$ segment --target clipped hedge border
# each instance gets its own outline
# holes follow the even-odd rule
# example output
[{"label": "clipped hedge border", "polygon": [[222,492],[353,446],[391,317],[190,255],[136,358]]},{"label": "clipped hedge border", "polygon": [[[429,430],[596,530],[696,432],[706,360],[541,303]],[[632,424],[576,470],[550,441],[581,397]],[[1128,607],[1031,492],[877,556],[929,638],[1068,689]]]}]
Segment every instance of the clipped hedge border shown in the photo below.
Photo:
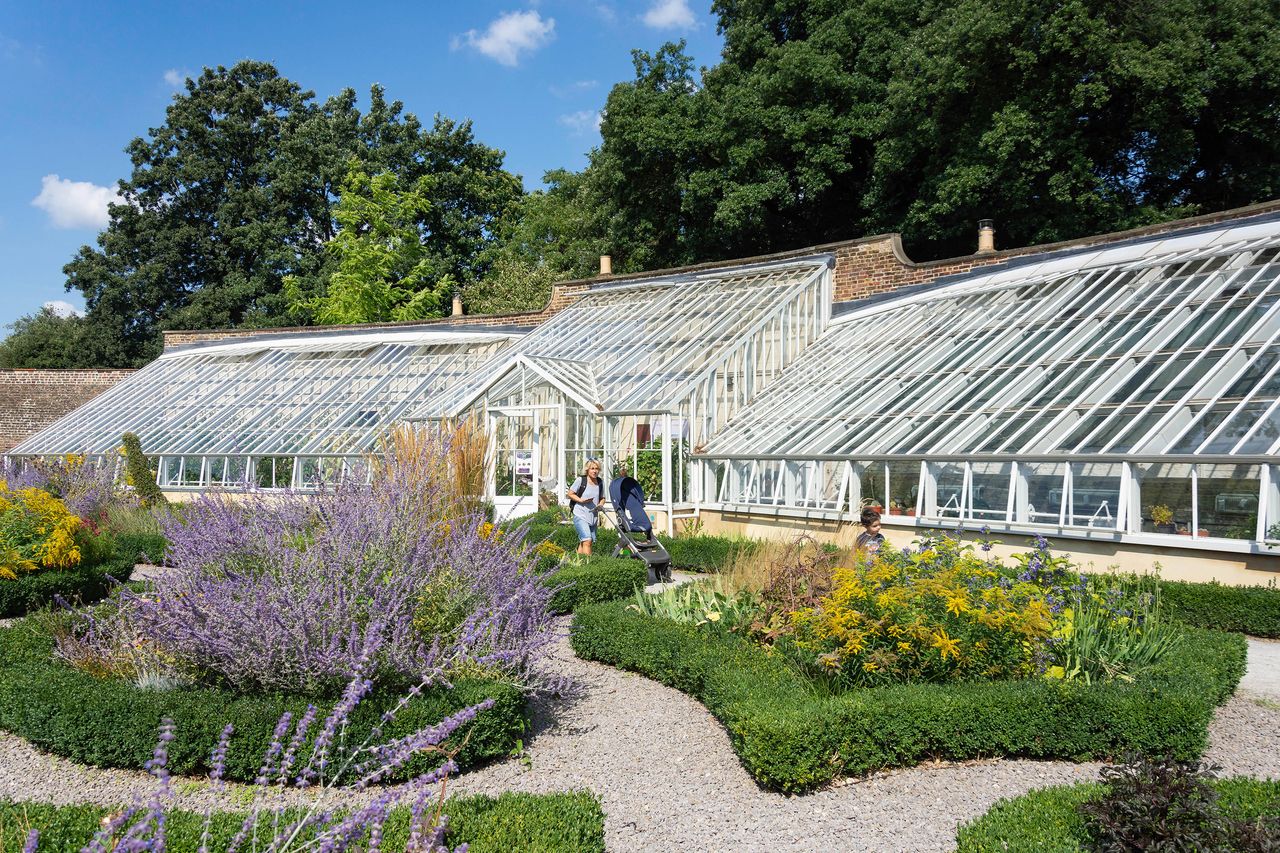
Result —
[{"label": "clipped hedge border", "polygon": [[783,662],[742,637],[643,616],[615,602],[582,606],[576,612],[570,641],[578,656],[635,671],[698,698],[723,723],[744,766],[764,786],[785,791],[806,791],[840,777],[937,758],[959,760],[988,756],[1082,759],[1138,750],[1190,759],[1202,754],[1214,708],[1231,693],[1245,669],[1245,642],[1242,636],[1189,629],[1179,649],[1167,661],[1132,684],[1085,685],[1078,682],[1044,679],[988,683],[902,685],[854,691],[835,697],[820,696]]},{"label": "clipped hedge border", "polygon": [[[670,554],[673,568],[698,572],[716,572],[730,564],[743,549],[755,549],[759,544],[747,539],[716,536],[692,536],[670,537],[659,534],[658,538]],[[572,526],[545,522],[540,518],[528,524],[526,538],[530,542],[549,541],[567,551],[574,551],[578,544],[576,531]],[[597,540],[593,548],[596,554],[609,555],[619,540],[616,530],[601,526],[597,532]],[[526,519],[518,519],[509,525],[516,528]]]},{"label": "clipped hedge border", "polygon": [[1197,627],[1239,632],[1258,637],[1280,638],[1280,588],[1272,586],[1229,586],[1214,582],[1191,582],[1161,580],[1161,603],[1167,616],[1189,625]]},{"label": "clipped hedge border", "polygon": [[[998,801],[987,813],[960,827],[957,833],[957,853],[991,853],[995,851],[1034,850],[1049,853],[1080,853],[1088,841],[1084,819],[1078,810],[1079,805],[1100,796],[1105,791],[1103,784],[1091,782],[1037,789],[1022,796]],[[1264,781],[1239,777],[1211,782],[1218,792],[1220,807],[1227,816],[1239,820],[1253,821],[1262,816],[1280,813],[1280,781]]]},{"label": "clipped hedge border", "polygon": [[[59,663],[53,656],[53,638],[40,626],[27,621],[0,630],[0,727],[24,738],[41,748],[84,764],[121,768],[141,768],[153,753],[161,718],[173,719],[177,735],[169,747],[171,772],[190,775],[207,772],[209,753],[227,722],[236,726],[225,766],[227,779],[251,782],[271,741],[274,725],[285,711],[300,715],[309,704],[306,696],[277,693],[247,695],[216,688],[183,688],[167,691],[146,691],[124,681],[100,679]],[[482,680],[459,680],[452,690],[441,688],[422,691],[384,730],[386,737],[402,735],[433,724],[449,714],[487,698],[495,698],[495,705],[457,733],[455,742],[469,732],[469,738],[456,759],[464,767],[509,755],[528,727],[524,697],[516,685]],[[351,718],[347,736],[358,743],[401,694],[380,689],[362,701]],[[411,762],[402,776],[420,772],[423,762]],[[323,707],[323,700],[310,699]]]},{"label": "clipped hedge border", "polygon": [[647,582],[647,570],[642,560],[617,558],[593,556],[590,561],[579,565],[567,565],[550,574],[543,583],[555,590],[548,607],[552,613],[563,614],[572,612],[580,605],[631,597],[637,587],[644,587]]},{"label": "clipped hedge border", "polygon": [[[449,818],[446,841],[450,847],[467,843],[472,853],[507,853],[514,850],[548,853],[564,851],[604,853],[604,814],[597,798],[586,791],[539,795],[508,792],[496,797],[481,795],[450,798],[444,809]],[[55,806],[43,803],[0,801],[0,850],[22,850],[29,827],[41,831],[40,851],[79,850],[91,840],[111,809],[90,805]],[[199,848],[204,819],[203,813],[174,809],[166,813],[166,849],[175,853],[194,853]],[[210,828],[210,849],[225,849],[241,827],[245,813],[215,812]],[[408,834],[409,811],[403,807],[392,812],[385,827],[382,851],[404,851]]]},{"label": "clipped hedge border", "polygon": [[93,566],[80,566],[70,569],[49,569],[21,576],[16,580],[0,580],[0,618],[15,617],[52,605],[59,597],[69,602],[92,602],[103,598],[114,585],[113,580],[123,583],[129,580],[139,557],[144,557],[152,562],[162,562],[167,545],[163,536],[143,534],[116,535],[112,555],[108,560]]}]

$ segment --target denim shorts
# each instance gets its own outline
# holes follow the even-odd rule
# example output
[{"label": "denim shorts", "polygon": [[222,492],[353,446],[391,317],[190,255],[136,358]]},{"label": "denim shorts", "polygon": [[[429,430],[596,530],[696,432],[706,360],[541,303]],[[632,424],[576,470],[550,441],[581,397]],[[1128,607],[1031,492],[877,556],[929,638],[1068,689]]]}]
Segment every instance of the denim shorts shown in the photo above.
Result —
[{"label": "denim shorts", "polygon": [[589,540],[593,542],[596,541],[596,525],[590,523],[575,514],[573,517],[573,523],[580,542]]}]

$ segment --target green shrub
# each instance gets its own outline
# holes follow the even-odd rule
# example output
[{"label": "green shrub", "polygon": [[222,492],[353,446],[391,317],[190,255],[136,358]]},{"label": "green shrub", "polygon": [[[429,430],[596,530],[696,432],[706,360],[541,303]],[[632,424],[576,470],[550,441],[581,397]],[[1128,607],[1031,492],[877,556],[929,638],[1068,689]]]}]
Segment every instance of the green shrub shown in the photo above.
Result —
[{"label": "green shrub", "polygon": [[557,614],[570,613],[582,604],[601,602],[630,597],[637,587],[643,587],[647,582],[647,569],[641,560],[593,556],[590,561],[577,565],[570,563],[551,574],[546,581],[547,585],[557,589],[549,605],[550,611]]},{"label": "green shrub", "polygon": [[930,758],[960,760],[992,755],[1074,759],[1115,755],[1133,750],[1167,753],[1185,759],[1197,758],[1204,749],[1214,708],[1232,692],[1245,668],[1245,643],[1241,636],[1193,630],[1184,634],[1178,655],[1157,665],[1131,683],[1094,684],[1039,678],[1003,682],[899,685],[856,690],[834,697],[816,695],[808,682],[764,650],[739,636],[702,632],[691,626],[648,618],[627,610],[625,601],[579,607],[570,640],[578,656],[635,671],[697,697],[723,722],[744,765],[762,785],[787,791],[811,789],[843,775],[863,773],[886,767],[911,765]]},{"label": "green shrub", "polygon": [[135,434],[126,432],[121,438],[126,457],[126,472],[128,481],[133,486],[142,506],[149,507],[166,505],[167,501],[156,481],[156,472],[151,466],[143,451],[139,437]]},{"label": "green shrub", "polygon": [[660,534],[659,539],[667,550],[671,557],[671,565],[675,568],[700,572],[716,572],[730,565],[740,552],[755,550],[759,544],[748,539],[703,535],[671,538]]},{"label": "green shrub", "polygon": [[[1049,853],[1078,853],[1089,844],[1090,839],[1080,807],[1101,797],[1106,788],[1097,782],[1038,789],[1017,798],[1001,800],[982,816],[959,828],[957,835],[957,853],[992,853],[996,851],[1033,850]],[[1227,819],[1252,823],[1262,817],[1280,812],[1280,782],[1234,778],[1211,783],[1218,795],[1218,804]]]},{"label": "green shrub", "polygon": [[19,616],[53,605],[59,597],[71,603],[79,602],[88,603],[101,599],[114,587],[113,581],[127,582],[131,576],[136,560],[131,554],[134,548],[141,550],[155,547],[154,540],[139,541],[135,537],[115,536],[110,558],[98,564],[83,564],[70,569],[50,569],[34,573],[20,575],[17,580],[0,580],[0,618]]},{"label": "green shrub", "polygon": [[156,565],[161,565],[164,561],[168,545],[167,541],[162,534],[131,533],[129,534],[116,534],[115,539],[115,559],[122,563],[126,561],[139,562],[146,562]]},{"label": "green shrub", "polygon": [[[604,853],[604,814],[596,797],[584,791],[539,795],[507,792],[495,798],[483,795],[450,798],[443,809],[450,819],[446,839],[450,847],[469,843],[472,853],[503,853],[514,850],[548,853],[555,851],[580,851],[584,853]],[[40,830],[42,851],[78,850],[89,842],[111,809],[93,805],[58,806],[42,803],[0,801],[0,851],[21,850],[29,828]],[[167,849],[176,853],[193,853],[198,849],[203,829],[204,814],[174,809],[166,814]],[[233,812],[218,812],[214,814],[210,829],[211,850],[225,849],[238,831],[246,815]],[[406,807],[393,811],[384,830],[383,851],[403,851],[408,837],[409,816]]]},{"label": "green shrub", "polygon": [[1259,637],[1280,638],[1280,588],[1273,586],[1256,586],[1240,587],[1223,585],[1216,582],[1195,582],[1161,581],[1162,606],[1169,618],[1197,627],[1239,632]]},{"label": "green shrub", "polygon": [[[191,774],[206,771],[209,752],[226,723],[234,723],[236,734],[227,757],[227,779],[251,781],[270,742],[275,723],[286,710],[298,716],[315,697],[275,693],[248,695],[215,688],[182,688],[166,691],[143,690],[123,681],[99,679],[56,661],[48,626],[27,621],[0,630],[0,728],[25,738],[39,747],[82,763],[106,767],[139,768],[151,757],[160,720],[169,716],[176,725],[176,738],[170,746],[170,769],[177,774]],[[429,689],[410,703],[385,730],[387,737],[408,733],[435,723],[448,714],[492,696],[497,702],[458,734],[471,733],[457,760],[463,767],[506,756],[528,729],[523,693],[514,685],[481,680],[458,680],[453,689]],[[363,701],[352,715],[348,737],[358,740],[399,697],[396,691],[378,690]]]}]

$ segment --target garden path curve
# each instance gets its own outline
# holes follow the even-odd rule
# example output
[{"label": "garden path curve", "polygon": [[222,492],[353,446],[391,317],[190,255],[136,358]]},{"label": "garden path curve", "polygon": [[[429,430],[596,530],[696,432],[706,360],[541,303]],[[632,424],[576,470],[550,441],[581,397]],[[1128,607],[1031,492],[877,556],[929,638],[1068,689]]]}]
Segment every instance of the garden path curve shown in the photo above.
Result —
[{"label": "garden path curve", "polygon": [[[931,765],[883,773],[804,796],[788,796],[762,791],[741,767],[720,724],[694,699],[650,680],[575,657],[563,636],[553,650],[550,666],[577,684],[569,699],[540,699],[535,709],[536,732],[523,756],[459,776],[450,782],[451,793],[546,792],[585,788],[600,794],[604,803],[608,847],[612,851],[828,851],[945,851],[953,848],[956,826],[983,813],[997,800],[1047,785],[1095,778],[1100,764],[1003,760]],[[1243,689],[1219,710],[1212,727],[1208,759],[1222,765],[1224,773],[1280,778],[1280,704],[1265,697],[1269,687],[1251,676],[1280,668],[1280,643],[1250,643],[1250,692]],[[150,791],[152,781],[140,772],[91,769],[39,752],[18,737],[0,732],[0,798],[118,804]],[[177,782],[177,804],[201,809],[209,796],[201,782]]]}]

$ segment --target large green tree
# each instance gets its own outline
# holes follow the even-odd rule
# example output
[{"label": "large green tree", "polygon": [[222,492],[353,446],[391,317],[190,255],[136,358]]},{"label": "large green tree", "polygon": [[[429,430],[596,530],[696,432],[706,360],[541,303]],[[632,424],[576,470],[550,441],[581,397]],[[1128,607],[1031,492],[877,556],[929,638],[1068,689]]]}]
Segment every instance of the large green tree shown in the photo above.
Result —
[{"label": "large green tree", "polygon": [[335,266],[322,293],[308,297],[302,293],[295,278],[286,277],[285,290],[296,308],[313,316],[318,322],[343,324],[392,320],[409,320],[440,316],[453,280],[423,244],[418,223],[431,212],[431,178],[425,175],[407,186],[401,186],[395,175],[387,171],[371,177],[354,161],[341,188],[341,198],[333,213],[340,230],[326,246]]},{"label": "large green tree", "polygon": [[696,79],[680,44],[636,55],[636,76],[610,92],[602,126],[603,141],[584,176],[603,208],[598,229],[626,270],[745,255],[883,231],[900,231],[921,258],[972,252],[975,219],[995,217],[1004,246],[1039,243],[1236,206],[1280,195],[1280,7],[1271,0],[1136,0],[1124,4],[1085,0],[715,0],[725,44],[722,61]]},{"label": "large green tree", "polygon": [[278,325],[313,321],[282,293],[286,276],[309,304],[323,299],[335,260],[324,248],[340,231],[334,212],[340,183],[353,156],[371,174],[390,174],[407,186],[430,176],[433,202],[416,223],[421,239],[439,272],[467,282],[484,273],[484,251],[495,239],[496,224],[521,197],[520,179],[502,169],[503,153],[475,141],[469,124],[438,117],[429,128],[374,86],[366,113],[357,109],[355,92],[347,89],[321,103],[266,62],[244,61],[230,68],[205,69],[167,108],[165,122],[129,145],[133,174],[118,185],[124,201],[110,208],[111,220],[94,247],[85,246],[66,267],[67,287],[83,292],[88,310],[86,323],[94,328],[92,360],[100,365],[137,365],[156,355],[161,329]]}]

